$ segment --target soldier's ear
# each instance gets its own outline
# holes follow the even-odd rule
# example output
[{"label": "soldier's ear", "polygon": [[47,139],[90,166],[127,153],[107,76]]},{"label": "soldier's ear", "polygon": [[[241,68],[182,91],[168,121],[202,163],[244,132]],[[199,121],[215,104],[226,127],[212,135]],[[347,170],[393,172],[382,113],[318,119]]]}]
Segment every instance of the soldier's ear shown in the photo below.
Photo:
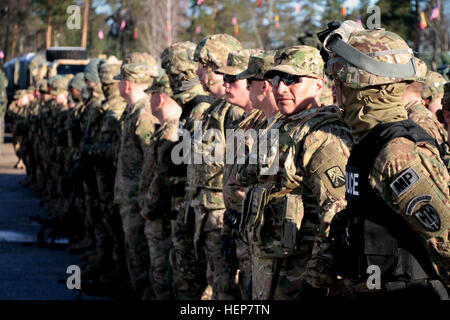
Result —
[{"label": "soldier's ear", "polygon": [[316,97],[319,96],[324,86],[324,79],[322,78],[317,78],[319,79],[315,79],[314,86],[314,92]]},{"label": "soldier's ear", "polygon": [[270,81],[266,80],[264,80],[263,83],[262,89],[265,93],[269,92],[269,94],[272,90],[272,85]]}]

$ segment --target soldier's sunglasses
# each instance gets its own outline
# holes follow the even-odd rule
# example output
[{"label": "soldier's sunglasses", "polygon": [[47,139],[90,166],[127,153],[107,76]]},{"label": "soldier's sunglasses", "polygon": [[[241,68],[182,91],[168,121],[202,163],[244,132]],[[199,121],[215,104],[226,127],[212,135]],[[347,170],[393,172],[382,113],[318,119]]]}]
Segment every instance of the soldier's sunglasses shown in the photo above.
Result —
[{"label": "soldier's sunglasses", "polygon": [[250,88],[252,81],[266,81],[263,79],[257,78],[251,77],[253,78],[248,78],[247,81],[247,88]]},{"label": "soldier's sunglasses", "polygon": [[237,81],[238,81],[237,77],[233,75],[231,75],[225,74],[223,78],[224,82],[229,83],[233,83]]},{"label": "soldier's sunglasses", "polygon": [[301,83],[303,77],[295,75],[285,74],[281,75],[278,75],[273,77],[271,81],[272,85],[276,87],[278,87],[281,80],[286,86],[289,86],[297,83]]}]

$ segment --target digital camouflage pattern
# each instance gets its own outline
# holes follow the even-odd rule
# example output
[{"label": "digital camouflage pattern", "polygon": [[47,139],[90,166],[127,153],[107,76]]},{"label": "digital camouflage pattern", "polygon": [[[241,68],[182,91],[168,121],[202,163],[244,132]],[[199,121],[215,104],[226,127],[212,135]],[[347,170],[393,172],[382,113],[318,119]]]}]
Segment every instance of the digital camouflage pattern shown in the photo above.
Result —
[{"label": "digital camouflage pattern", "polygon": [[264,77],[267,78],[271,78],[275,72],[279,72],[301,76],[307,76],[323,78],[324,74],[323,71],[324,63],[319,51],[315,48],[307,46],[296,46],[278,50],[274,58],[274,66],[267,71]]},{"label": "digital camouflage pattern", "polygon": [[59,77],[52,82],[52,94],[56,95],[57,94],[67,92],[68,88],[68,85],[72,77],[70,77],[71,75],[69,76],[65,76]]},{"label": "digital camouflage pattern", "polygon": [[68,87],[72,87],[80,91],[81,92],[86,85],[85,83],[84,74],[84,73],[79,72],[81,73],[77,73],[70,81],[69,80]]},{"label": "digital camouflage pattern", "polygon": [[446,82],[443,76],[440,74],[436,72],[432,71],[428,71],[426,75],[426,80],[425,80],[422,92],[422,98],[425,99],[429,99],[432,101],[439,98],[442,98],[444,93],[444,85]]},{"label": "digital camouflage pattern", "polygon": [[247,68],[250,56],[263,51],[255,49],[245,49],[241,50],[235,51],[229,53],[226,66],[221,67],[214,72],[221,74],[233,75],[235,76],[239,74]]},{"label": "digital camouflage pattern", "polygon": [[137,83],[150,83],[153,79],[153,78],[158,76],[158,71],[156,65],[152,66],[142,63],[137,64],[126,64],[121,66],[120,74],[117,75],[112,79],[117,80],[126,80],[131,81]]},{"label": "digital camouflage pattern", "polygon": [[196,47],[194,55],[194,61],[206,64],[211,63],[215,64],[218,68],[226,66],[227,61],[229,52],[237,51],[242,49],[240,42],[232,36],[227,34],[216,34],[204,38],[200,42]]},{"label": "digital camouflage pattern", "polygon": [[141,63],[146,64],[150,66],[157,66],[157,62],[155,58],[149,54],[145,52],[133,52],[128,54],[122,62],[122,66],[126,64],[139,64]]},{"label": "digital camouflage pattern", "polygon": [[86,80],[96,83],[100,83],[100,77],[99,79],[98,69],[99,65],[105,62],[105,60],[97,58],[94,58],[90,60],[90,62],[86,66],[84,72],[84,76]]},{"label": "digital camouflage pattern", "polygon": [[[405,49],[409,49],[410,53],[397,53],[373,56],[374,59],[385,63],[398,64],[406,64],[414,57],[412,51],[404,40],[396,34],[382,29],[369,29],[371,30],[356,31],[351,34],[348,39],[348,44],[357,49],[363,53],[373,53],[383,51]],[[338,80],[348,87],[353,88],[362,88],[370,86],[401,82],[407,80],[402,78],[392,78],[374,75],[364,70],[358,68],[343,60],[328,64],[328,72],[333,76],[334,80]]]}]

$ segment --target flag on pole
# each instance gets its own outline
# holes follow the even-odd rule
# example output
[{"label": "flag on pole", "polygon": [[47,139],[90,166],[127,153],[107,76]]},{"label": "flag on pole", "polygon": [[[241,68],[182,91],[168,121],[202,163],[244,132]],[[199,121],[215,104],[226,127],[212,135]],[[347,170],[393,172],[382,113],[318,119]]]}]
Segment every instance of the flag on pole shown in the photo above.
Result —
[{"label": "flag on pole", "polygon": [[263,0],[258,0],[257,2],[257,6],[260,7],[261,7],[262,1]]},{"label": "flag on pole", "polygon": [[99,29],[98,33],[98,37],[100,40],[104,39],[104,34],[102,29]]},{"label": "flag on pole", "polygon": [[0,50],[0,59],[3,59],[4,58],[4,54],[2,50]]},{"label": "flag on pole", "polygon": [[197,6],[198,4],[199,6],[203,4],[204,2],[204,0],[198,0],[197,2]]},{"label": "flag on pole", "polygon": [[362,25],[362,21],[361,20],[360,15],[357,15],[356,20],[357,23],[361,25]]},{"label": "flag on pole", "polygon": [[425,16],[425,13],[422,11],[420,15],[420,27],[422,30],[426,28],[427,28],[427,24]]},{"label": "flag on pole", "polygon": [[237,18],[235,13],[232,19],[232,23],[233,25],[237,25]]},{"label": "flag on pole", "polygon": [[435,19],[439,20],[439,9],[438,4],[435,4],[435,6],[433,8],[430,16],[429,19],[431,21]]},{"label": "flag on pole", "polygon": [[296,12],[297,14],[301,12],[301,4],[297,4],[296,7]]},{"label": "flag on pole", "polygon": [[135,41],[138,37],[138,31],[136,27],[134,30],[133,38]]},{"label": "flag on pole", "polygon": [[237,36],[239,32],[239,26],[240,25],[236,24],[234,26],[234,35]]},{"label": "flag on pole", "polygon": [[126,26],[126,22],[124,18],[121,23],[120,28],[121,32]]},{"label": "flag on pole", "polygon": [[276,21],[275,27],[278,28],[280,27],[279,21],[279,17],[277,14],[275,17],[275,23]]},{"label": "flag on pole", "polygon": [[346,6],[344,6],[342,7],[340,12],[341,16],[346,17],[346,15],[347,11]]},{"label": "flag on pole", "polygon": [[200,25],[197,25],[195,30],[196,34],[200,34],[201,33],[201,29]]}]

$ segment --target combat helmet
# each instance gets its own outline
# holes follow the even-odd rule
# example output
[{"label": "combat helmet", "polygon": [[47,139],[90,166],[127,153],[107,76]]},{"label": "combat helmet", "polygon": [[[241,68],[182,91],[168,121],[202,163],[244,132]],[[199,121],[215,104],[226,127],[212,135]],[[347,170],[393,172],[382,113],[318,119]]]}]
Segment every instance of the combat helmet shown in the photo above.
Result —
[{"label": "combat helmet", "polygon": [[402,82],[409,80],[414,77],[417,68],[413,52],[402,38],[398,35],[392,32],[379,28],[380,29],[360,30],[354,31],[350,33],[347,40],[339,36],[332,37],[325,40],[324,45],[325,49],[330,53],[327,63],[327,72],[336,80],[340,81],[345,86],[352,88],[359,89],[371,86]]},{"label": "combat helmet", "polygon": [[444,94],[444,85],[446,82],[444,77],[440,74],[438,72],[428,71],[426,75],[426,78],[424,82],[424,86],[422,92],[422,98],[425,99],[430,99],[431,101],[439,98],[443,96]]},{"label": "combat helmet", "polygon": [[180,91],[183,81],[188,81],[193,79],[197,79],[196,70],[197,66],[194,60],[194,54],[196,46],[193,42],[187,41],[179,42],[173,44],[162,52],[161,57],[161,64],[163,68],[168,76],[172,89],[176,92]]},{"label": "combat helmet", "polygon": [[194,57],[194,61],[206,64],[210,63],[214,63],[218,68],[226,66],[229,53],[234,51],[241,50],[242,46],[238,40],[232,36],[227,34],[215,34],[217,35],[212,35],[205,38],[200,41],[195,50]]}]

